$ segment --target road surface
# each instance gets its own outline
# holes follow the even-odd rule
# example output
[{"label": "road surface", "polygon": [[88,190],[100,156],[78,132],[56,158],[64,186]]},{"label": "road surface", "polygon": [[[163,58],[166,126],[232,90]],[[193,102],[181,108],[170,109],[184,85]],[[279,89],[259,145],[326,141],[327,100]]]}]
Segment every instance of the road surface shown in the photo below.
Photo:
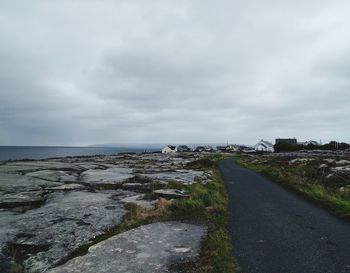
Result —
[{"label": "road surface", "polygon": [[229,208],[231,213],[230,226],[233,248],[233,254],[241,267],[243,273],[350,273],[350,224],[342,221],[323,210],[256,173],[236,165],[233,159],[219,161],[219,167],[224,181],[227,187],[229,198]]}]

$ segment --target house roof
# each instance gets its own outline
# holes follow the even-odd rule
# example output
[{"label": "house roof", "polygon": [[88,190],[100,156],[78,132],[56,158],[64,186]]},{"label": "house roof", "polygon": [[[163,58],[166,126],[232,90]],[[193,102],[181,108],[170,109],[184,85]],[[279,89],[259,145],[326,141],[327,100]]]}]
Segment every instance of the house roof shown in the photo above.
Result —
[{"label": "house roof", "polygon": [[163,148],[167,148],[167,147],[171,149],[171,150],[175,150],[176,148],[177,147],[172,145],[168,145]]},{"label": "house roof", "polygon": [[311,144],[317,146],[320,144],[318,142],[313,140],[310,140],[305,142],[302,144],[307,145]]},{"label": "house roof", "polygon": [[255,145],[256,146],[261,145],[266,148],[270,148],[273,147],[273,144],[267,141],[263,140],[260,141],[260,142]]}]

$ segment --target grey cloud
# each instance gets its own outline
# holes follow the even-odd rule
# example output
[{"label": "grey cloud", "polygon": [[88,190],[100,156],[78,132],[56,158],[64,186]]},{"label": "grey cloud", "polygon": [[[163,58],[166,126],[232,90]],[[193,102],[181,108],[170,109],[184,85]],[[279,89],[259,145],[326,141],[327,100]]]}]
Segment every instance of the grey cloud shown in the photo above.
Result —
[{"label": "grey cloud", "polygon": [[273,140],[276,136],[293,136],[303,139],[316,139],[349,141],[349,96],[350,38],[347,34],[350,24],[346,11],[350,5],[346,0],[326,1],[218,1],[137,1],[68,1],[50,2],[38,0],[27,4],[17,1],[0,3],[0,144],[72,145],[113,142],[132,142],[136,143],[225,141],[252,143],[262,138]]}]

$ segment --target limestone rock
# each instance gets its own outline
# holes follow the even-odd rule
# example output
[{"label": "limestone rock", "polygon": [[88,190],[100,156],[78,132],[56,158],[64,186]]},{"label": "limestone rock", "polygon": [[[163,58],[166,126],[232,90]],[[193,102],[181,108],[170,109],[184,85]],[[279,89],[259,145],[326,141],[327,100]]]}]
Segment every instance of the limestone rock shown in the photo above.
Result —
[{"label": "limestone rock", "polygon": [[154,209],[156,201],[154,200],[143,200],[144,194],[139,194],[141,195],[136,195],[124,198],[120,200],[123,203],[132,203],[137,205],[143,208],[150,209]]},{"label": "limestone rock", "polygon": [[39,191],[48,187],[58,186],[62,185],[62,183],[54,182],[40,179],[24,175],[8,173],[1,173],[0,171],[0,191],[9,192],[22,192],[35,191]]},{"label": "limestone rock", "polygon": [[64,171],[56,170],[39,170],[41,171],[32,172],[25,174],[28,176],[45,180],[56,182],[75,182],[77,179],[77,175],[72,175]]},{"label": "limestone rock", "polygon": [[155,190],[154,193],[160,197],[161,197],[169,199],[175,198],[176,199],[189,197],[190,195],[186,191],[175,189],[162,189],[158,190]]},{"label": "limestone rock", "polygon": [[35,271],[42,272],[49,268],[54,264],[66,257],[76,248],[88,242],[96,236],[102,234],[109,228],[119,224],[126,211],[120,203],[112,200],[110,194],[84,192],[73,192],[65,193],[60,192],[51,194],[46,204],[40,208],[31,210],[16,216],[10,224],[16,227],[16,239],[13,243],[20,245],[30,246],[38,248],[45,248],[46,251],[39,252],[33,255],[28,259],[24,261],[25,269],[30,272]]},{"label": "limestone rock", "polygon": [[337,161],[336,164],[337,166],[341,166],[350,165],[350,161],[348,160],[339,160],[341,161]]},{"label": "limestone rock", "polygon": [[44,201],[43,192],[41,191],[32,191],[30,192],[9,193],[1,193],[0,191],[0,208],[11,208],[23,206],[30,206],[39,204],[43,202]]},{"label": "limestone rock", "polygon": [[86,184],[92,185],[93,186],[106,185],[121,184],[128,179],[132,178],[133,176],[133,170],[129,168],[113,167],[114,168],[110,168],[102,170],[96,169],[88,170],[82,173],[81,176],[81,181]]},{"label": "limestone rock", "polygon": [[80,190],[85,188],[86,187],[80,184],[70,183],[72,184],[64,184],[59,186],[48,188],[48,190],[61,191],[79,190]]},{"label": "limestone rock", "polygon": [[173,263],[191,261],[199,257],[200,241],[206,233],[207,229],[205,226],[175,222],[161,222],[148,225],[142,226],[110,238],[89,248],[89,254],[72,259],[65,264],[49,271],[49,273],[76,273],[80,272],[89,273],[164,273],[169,272],[169,266]]},{"label": "limestone rock", "polygon": [[204,182],[204,183],[208,181],[209,174],[206,173],[202,171],[186,170],[177,170],[174,172],[164,172],[149,174],[145,174],[145,177],[146,176],[153,179],[157,181],[173,182],[176,182],[186,184],[191,184],[197,182]]}]

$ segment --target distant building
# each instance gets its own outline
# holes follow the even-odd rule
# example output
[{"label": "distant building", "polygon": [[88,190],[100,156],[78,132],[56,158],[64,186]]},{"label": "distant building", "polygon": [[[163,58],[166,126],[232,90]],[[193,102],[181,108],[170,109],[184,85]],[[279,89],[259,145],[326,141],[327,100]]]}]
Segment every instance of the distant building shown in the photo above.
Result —
[{"label": "distant building", "polygon": [[211,146],[207,145],[206,147],[205,145],[205,151],[208,152],[213,152],[214,150],[215,149]]},{"label": "distant building", "polygon": [[235,152],[239,151],[239,147],[237,145],[233,145],[229,144],[230,145],[222,146],[218,146],[216,147],[218,151],[225,152]]},{"label": "distant building", "polygon": [[184,145],[180,145],[176,147],[176,151],[179,152],[187,152],[191,151],[191,150],[188,146]]},{"label": "distant building", "polygon": [[275,140],[275,144],[286,143],[290,144],[291,145],[297,145],[298,143],[296,138],[287,138],[283,139],[285,138],[281,139],[283,138],[279,138]]},{"label": "distant building", "polygon": [[273,144],[267,141],[264,141],[263,138],[260,142],[255,145],[254,144],[254,149],[255,151],[268,152],[274,152],[274,149]]},{"label": "distant building", "polygon": [[319,144],[318,142],[313,140],[308,140],[310,141],[303,142],[302,145],[309,146],[307,145],[320,146],[320,142]]},{"label": "distant building", "polygon": [[215,150],[210,146],[198,146],[193,150],[196,152],[211,152]]},{"label": "distant building", "polygon": [[226,151],[229,152],[237,152],[239,149],[240,148],[235,145],[227,145],[226,147]]},{"label": "distant building", "polygon": [[165,146],[162,150],[162,153],[166,154],[169,153],[176,153],[176,146],[170,145]]},{"label": "distant building", "polygon": [[205,146],[198,146],[193,150],[196,152],[205,152],[206,151]]},{"label": "distant building", "polygon": [[217,146],[216,148],[218,151],[225,152],[226,150],[226,146]]}]

